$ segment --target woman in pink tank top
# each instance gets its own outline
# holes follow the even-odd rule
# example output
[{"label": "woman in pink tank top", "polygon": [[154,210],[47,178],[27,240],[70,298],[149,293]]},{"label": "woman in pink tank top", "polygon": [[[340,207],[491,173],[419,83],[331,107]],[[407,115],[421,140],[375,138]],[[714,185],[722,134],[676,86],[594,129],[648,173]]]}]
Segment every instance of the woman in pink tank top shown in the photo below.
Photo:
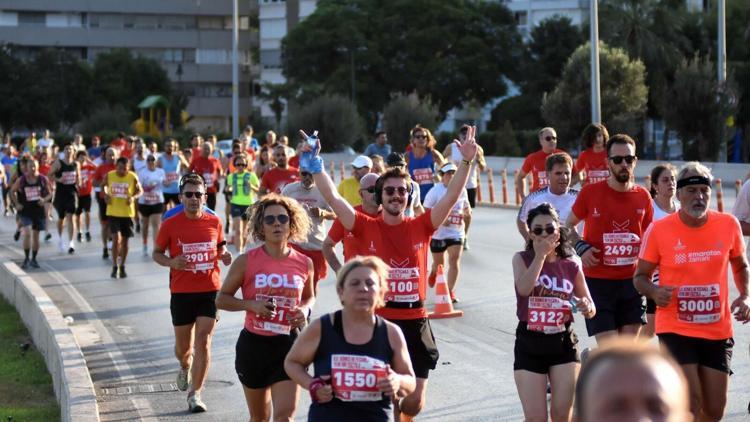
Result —
[{"label": "woman in pink tank top", "polygon": [[[305,240],[311,224],[306,213],[299,203],[292,199],[269,193],[251,207],[249,225],[251,235],[256,242],[263,242],[261,246],[249,250],[237,258],[232,265],[217,298],[217,308],[231,311],[246,311],[245,323],[236,345],[235,369],[242,384],[250,415],[252,420],[269,420],[273,409],[274,419],[292,420],[294,416],[299,395],[299,388],[288,376],[283,367],[284,360],[302,327],[306,325],[314,302],[313,279],[313,264],[309,258],[290,248],[288,242]],[[235,293],[241,289],[242,299],[235,298]],[[267,399],[270,393],[271,401]]]}]

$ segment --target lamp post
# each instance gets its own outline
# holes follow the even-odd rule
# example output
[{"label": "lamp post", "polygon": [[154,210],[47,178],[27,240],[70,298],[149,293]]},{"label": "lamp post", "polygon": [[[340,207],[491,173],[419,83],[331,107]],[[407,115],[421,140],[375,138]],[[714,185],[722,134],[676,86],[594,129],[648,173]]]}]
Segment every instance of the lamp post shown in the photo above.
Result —
[{"label": "lamp post", "polygon": [[238,55],[239,31],[239,23],[238,0],[233,0],[233,22],[232,27],[233,31],[232,38],[232,135],[234,139],[239,138],[239,86]]},{"label": "lamp post", "polygon": [[590,0],[590,17],[591,69],[591,121],[594,123],[601,123],[601,117],[599,69],[599,53],[598,16],[598,0]]}]

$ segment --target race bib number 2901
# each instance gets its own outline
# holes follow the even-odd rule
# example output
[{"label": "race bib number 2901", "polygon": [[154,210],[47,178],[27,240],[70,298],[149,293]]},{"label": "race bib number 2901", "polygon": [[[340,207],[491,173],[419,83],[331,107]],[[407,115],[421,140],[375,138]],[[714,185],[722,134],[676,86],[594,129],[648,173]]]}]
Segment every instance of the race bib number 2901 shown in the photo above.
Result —
[{"label": "race bib number 2901", "polygon": [[198,242],[196,243],[182,243],[182,253],[187,260],[186,271],[210,271],[215,267],[216,255],[216,242]]}]

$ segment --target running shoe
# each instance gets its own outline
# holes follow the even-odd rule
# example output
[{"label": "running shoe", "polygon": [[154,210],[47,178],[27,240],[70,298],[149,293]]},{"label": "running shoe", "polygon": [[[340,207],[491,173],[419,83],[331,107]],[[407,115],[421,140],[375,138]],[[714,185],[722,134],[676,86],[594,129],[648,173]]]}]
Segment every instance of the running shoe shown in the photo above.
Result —
[{"label": "running shoe", "polygon": [[430,273],[428,277],[428,282],[430,288],[435,287],[436,283],[436,273]]},{"label": "running shoe", "polygon": [[17,230],[17,232],[16,230],[13,236],[14,240],[14,241],[18,241],[20,238],[20,236],[21,232]]},{"label": "running shoe", "polygon": [[136,232],[136,233],[140,233],[141,231],[141,227],[140,223],[137,223],[135,228]]},{"label": "running shoe", "polygon": [[61,238],[59,242],[58,247],[60,252],[65,252],[66,250],[65,243],[63,239]]},{"label": "running shoe", "polygon": [[30,262],[30,266],[33,268],[40,268],[40,266],[36,260],[37,259],[33,258],[32,259]]},{"label": "running shoe", "polygon": [[103,252],[102,257],[104,259],[108,259],[109,257],[109,253],[107,248],[103,248]]},{"label": "running shoe", "polygon": [[50,241],[52,237],[51,233],[47,232],[44,239],[46,243]]},{"label": "running shoe", "polygon": [[86,232],[85,234],[85,238],[87,242],[91,242],[92,238],[90,232]]},{"label": "running shoe", "polygon": [[188,403],[189,411],[192,413],[199,413],[206,412],[207,408],[205,404],[202,401],[199,393],[196,392],[188,397],[187,401]]},{"label": "running shoe", "polygon": [[31,262],[27,259],[24,259],[23,263],[21,265],[21,269],[27,269],[29,267],[30,263]]},{"label": "running shoe", "polygon": [[77,235],[77,240],[80,244],[82,241],[82,234],[80,231]]},{"label": "running shoe", "polygon": [[191,383],[191,368],[190,367],[186,368],[180,368],[180,369],[177,375],[176,382],[177,388],[181,391],[187,391]]},{"label": "running shoe", "polygon": [[148,249],[147,245],[143,245],[143,255],[144,257],[148,257],[149,256]]},{"label": "running shoe", "polygon": [[127,277],[124,266],[120,266],[119,269],[119,278],[121,278],[122,279]]},{"label": "running shoe", "polygon": [[118,276],[118,268],[115,266],[112,267],[111,277],[116,279]]},{"label": "running shoe", "polygon": [[455,304],[459,302],[459,301],[455,295],[455,294],[452,290],[450,293],[450,297],[453,304]]},{"label": "running shoe", "polygon": [[463,249],[464,251],[468,251],[470,248],[468,242],[468,238],[466,238],[465,240],[464,238]]},{"label": "running shoe", "polygon": [[75,248],[72,246],[71,245],[68,249],[68,254],[72,254],[71,255],[75,253]]}]

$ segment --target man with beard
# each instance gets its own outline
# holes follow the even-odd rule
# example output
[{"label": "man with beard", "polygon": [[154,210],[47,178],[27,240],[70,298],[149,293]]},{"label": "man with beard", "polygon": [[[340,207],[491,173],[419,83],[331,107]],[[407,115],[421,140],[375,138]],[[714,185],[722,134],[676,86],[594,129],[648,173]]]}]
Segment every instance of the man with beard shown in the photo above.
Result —
[{"label": "man with beard", "polygon": [[[344,229],[350,231],[367,244],[371,254],[379,257],[391,266],[388,278],[389,291],[385,296],[386,306],[377,311],[378,315],[399,325],[404,334],[417,380],[417,386],[415,392],[395,403],[402,421],[409,420],[417,415],[425,404],[427,381],[430,370],[435,368],[439,355],[427,316],[425,307],[427,280],[427,253],[431,236],[445,221],[466,185],[470,168],[478,150],[475,138],[476,128],[471,126],[463,143],[457,141],[462,159],[445,195],[429,210],[415,218],[404,217],[404,213],[411,187],[409,175],[402,168],[394,168],[381,175],[375,186],[376,201],[382,205],[382,215],[376,218],[355,211],[348,202],[339,195],[331,179],[324,171],[323,161],[317,154],[320,144],[313,150],[309,159],[302,158],[303,170],[313,174],[315,182],[326,201],[335,212]],[[302,137],[308,137],[301,131]]]},{"label": "man with beard", "polygon": [[[579,194],[566,221],[567,226],[573,231],[576,252],[582,260],[584,274],[597,310],[596,317],[586,320],[588,335],[596,337],[597,343],[608,337],[619,334],[626,334],[637,336],[645,317],[641,295],[634,288],[632,280],[641,244],[641,237],[653,219],[653,206],[649,192],[634,183],[633,174],[637,159],[635,155],[635,141],[627,135],[619,134],[611,137],[607,144],[610,177],[604,181],[585,185]],[[575,228],[580,221],[585,221],[583,237],[579,237]]]},{"label": "man with beard", "polygon": [[[739,223],[732,215],[709,210],[712,177],[709,169],[696,162],[689,162],[683,167],[677,177],[677,196],[681,205],[680,210],[656,222],[647,230],[634,279],[635,287],[657,303],[655,330],[662,347],[667,349],[682,367],[690,388],[691,410],[698,421],[718,421],[723,418],[726,405],[733,344],[732,313],[738,322],[746,323],[750,321],[749,276],[744,241]],[[728,269],[730,263],[733,275],[739,296],[729,305]],[[652,283],[652,273],[659,266],[659,285]]]},{"label": "man with beard", "polygon": [[299,180],[299,170],[288,165],[288,157],[285,145],[277,144],[273,147],[273,158],[277,166],[269,170],[264,174],[261,180],[260,191],[261,197],[267,193],[272,192],[280,194],[286,185],[290,184]]}]

